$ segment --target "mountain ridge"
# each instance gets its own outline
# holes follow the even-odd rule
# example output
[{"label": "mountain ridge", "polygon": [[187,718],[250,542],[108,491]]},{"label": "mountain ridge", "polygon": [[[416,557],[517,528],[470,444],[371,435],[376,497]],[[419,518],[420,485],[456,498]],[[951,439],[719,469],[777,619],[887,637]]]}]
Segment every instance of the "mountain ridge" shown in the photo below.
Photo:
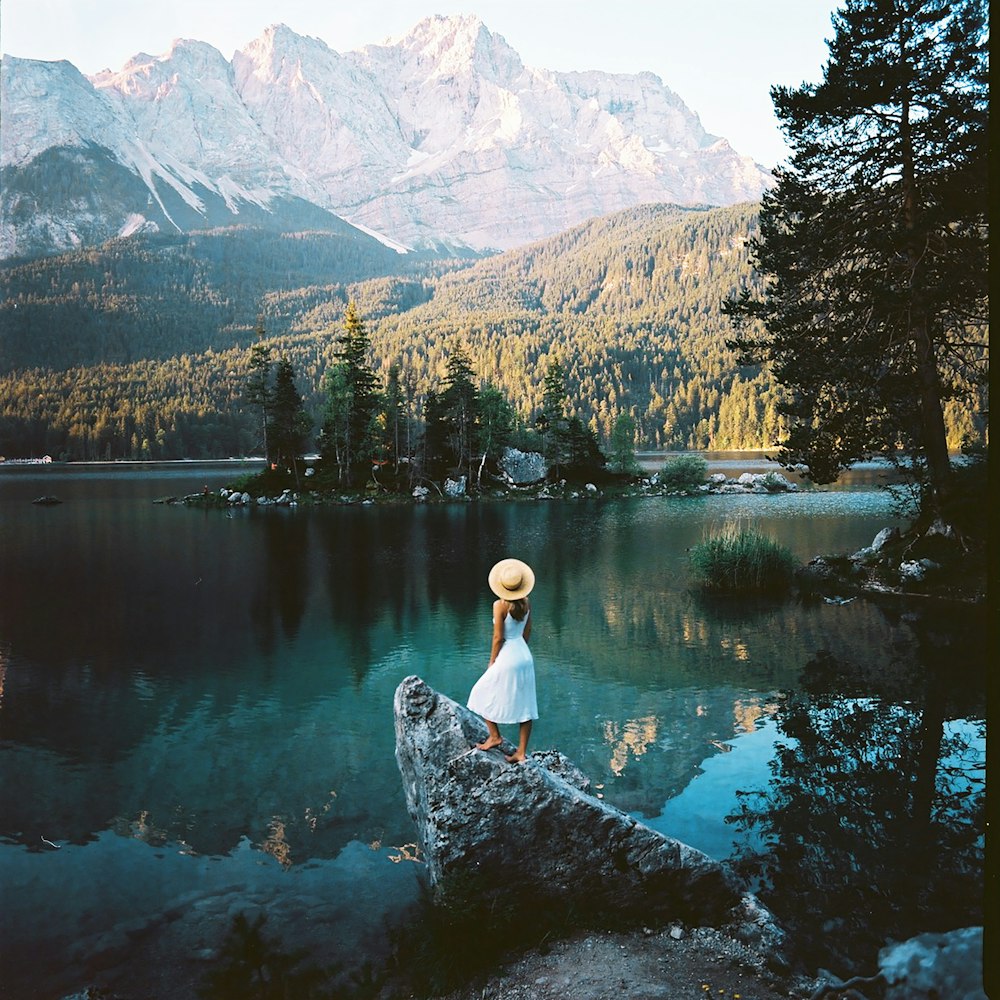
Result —
[{"label": "mountain ridge", "polygon": [[[121,68],[86,77],[68,62],[44,63],[5,55],[1,65],[4,126],[0,154],[4,174],[0,220],[0,256],[29,256],[85,246],[141,225],[184,232],[194,226],[171,218],[161,193],[167,189],[212,224],[241,223],[244,211],[268,212],[279,221],[287,204],[309,202],[315,209],[406,247],[455,246],[478,250],[505,249],[551,235],[582,221],[643,202],[727,204],[757,199],[770,182],[767,172],[703,129],[697,115],[653,73],[558,72],[526,67],[518,53],[476,16],[425,17],[404,35],[343,54],[284,25],[272,25],[228,59],[208,43],[178,38],[164,55],[136,54]],[[49,208],[40,181],[53,179],[38,166],[55,147],[65,151],[58,186],[88,193],[79,207]],[[127,204],[109,194],[124,185],[120,167],[144,185]]]}]

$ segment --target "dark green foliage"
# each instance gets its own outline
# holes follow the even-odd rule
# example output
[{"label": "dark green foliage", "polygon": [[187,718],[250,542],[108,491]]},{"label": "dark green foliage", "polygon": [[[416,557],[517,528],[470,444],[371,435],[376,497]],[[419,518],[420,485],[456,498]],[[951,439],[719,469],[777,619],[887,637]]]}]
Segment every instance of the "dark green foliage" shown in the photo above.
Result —
[{"label": "dark green foliage", "polygon": [[725,303],[739,335],[731,343],[746,364],[763,362],[786,394],[780,409],[791,421],[780,456],[786,464],[805,464],[813,481],[832,482],[847,465],[872,453],[903,450],[919,457],[915,468],[926,471],[925,502],[938,508],[949,491],[948,445],[957,446],[952,400],[982,424],[986,403],[988,295],[986,5],[980,0],[849,0],[835,16],[829,59],[821,84],[772,89],[776,112],[794,151],[789,167],[778,171],[778,185],[762,199],[759,237],[752,242],[753,261],[768,283],[763,297],[751,290]]},{"label": "dark green foliage", "polygon": [[660,484],[666,489],[672,491],[694,493],[706,482],[708,463],[703,457],[692,455],[682,455],[667,461],[658,474]]},{"label": "dark green foliage", "polygon": [[635,458],[635,422],[630,414],[624,412],[619,414],[613,427],[609,445],[609,465],[613,472],[628,474],[637,472],[639,468]]},{"label": "dark green foliage", "polygon": [[303,454],[311,431],[311,423],[305,414],[302,398],[298,391],[291,362],[286,358],[280,358],[276,365],[274,384],[270,405],[271,425],[269,456],[278,467],[297,471],[298,461]]},{"label": "dark green foliage", "polygon": [[[381,389],[395,364],[406,411],[402,424],[376,428],[376,451],[388,458],[385,435],[407,438],[404,454],[419,451],[418,425],[428,393],[440,391],[449,353],[458,338],[478,382],[494,385],[514,410],[514,437],[521,447],[542,448],[532,424],[543,408],[544,380],[550,362],[559,361],[565,380],[565,415],[606,446],[620,412],[635,419],[637,448],[741,448],[770,446],[785,434],[788,420],[779,413],[781,393],[769,374],[735,369],[736,354],[723,343],[731,330],[719,303],[745,285],[756,289],[745,243],[756,230],[756,205],[707,210],[649,205],[588,223],[556,238],[478,262],[405,262],[392,255],[393,275],[359,282],[325,257],[326,236],[219,235],[167,240],[146,258],[148,243],[121,241],[98,250],[0,268],[0,355],[12,365],[0,364],[0,454],[66,456],[76,459],[218,457],[251,454],[260,450],[260,419],[243,395],[256,318],[266,322],[272,356],[289,358],[314,425],[322,425],[332,356],[349,300],[365,318],[370,340],[369,364]],[[945,408],[953,446],[979,433],[976,414],[956,401]],[[8,353],[20,336],[8,321],[13,311],[40,349],[35,369]],[[125,293],[154,279],[161,290],[130,305]],[[55,316],[66,302],[87,314]]]},{"label": "dark green foliage", "polygon": [[796,565],[795,559],[788,550],[755,529],[730,524],[720,533],[693,547],[689,555],[690,564],[699,585],[705,591],[724,593],[781,593],[790,589]]},{"label": "dark green foliage", "polygon": [[269,428],[273,389],[272,382],[272,355],[270,346],[262,342],[265,333],[263,325],[259,323],[257,328],[258,342],[251,349],[246,382],[245,399],[250,406],[259,411],[261,423],[261,443],[265,459],[270,463],[272,455],[269,439]]},{"label": "dark green foliage", "polygon": [[604,480],[606,471],[606,459],[600,449],[594,432],[585,426],[578,416],[567,421],[563,439],[565,443],[565,464],[562,470],[564,477],[569,481],[582,482],[594,479]]},{"label": "dark green foliage", "polygon": [[376,453],[381,434],[376,422],[379,411],[379,401],[376,389],[376,378],[370,364],[370,341],[367,329],[353,302],[350,302],[344,316],[344,332],[339,339],[339,347],[335,355],[336,362],[326,378],[327,404],[321,451],[324,462],[337,467],[340,482],[348,485],[365,476]]},{"label": "dark green foliage", "polygon": [[[0,269],[0,372],[46,366],[58,370],[77,366],[118,365],[146,359],[159,360],[246,345],[261,314],[271,329],[280,330],[287,295],[311,292],[311,298],[335,303],[339,314],[344,310],[350,283],[403,271],[404,258],[355,230],[338,233],[277,233],[245,227],[180,235],[139,236],[112,240],[100,247],[29,261],[8,261]],[[407,282],[399,297],[417,299],[412,282]]]},{"label": "dark green foliage", "polygon": [[471,465],[475,444],[479,402],[479,393],[473,379],[473,373],[468,354],[460,344],[455,344],[447,359],[446,373],[435,414],[442,423],[441,435],[445,442],[444,455],[435,456],[443,459],[459,473],[471,476]]},{"label": "dark green foliage", "polygon": [[495,464],[512,438],[515,424],[515,416],[514,409],[497,387],[486,382],[479,391],[478,408],[477,448],[484,461],[490,461]]},{"label": "dark green foliage", "polygon": [[[875,966],[886,937],[901,941],[918,934],[981,924],[985,774],[954,766],[955,759],[970,756],[973,725],[948,726],[945,721],[984,717],[987,631],[983,622],[957,624],[950,609],[941,620],[911,614],[913,632],[899,637],[922,646],[922,657],[879,656],[854,665],[822,652],[805,666],[801,691],[778,701],[779,738],[767,788],[757,793],[740,793],[741,810],[726,820],[755,837],[743,844],[736,863],[745,875],[762,881],[759,895],[796,930],[790,945],[807,968],[825,967],[844,977]],[[906,664],[919,663],[916,674]],[[986,738],[980,722],[978,740]]]}]

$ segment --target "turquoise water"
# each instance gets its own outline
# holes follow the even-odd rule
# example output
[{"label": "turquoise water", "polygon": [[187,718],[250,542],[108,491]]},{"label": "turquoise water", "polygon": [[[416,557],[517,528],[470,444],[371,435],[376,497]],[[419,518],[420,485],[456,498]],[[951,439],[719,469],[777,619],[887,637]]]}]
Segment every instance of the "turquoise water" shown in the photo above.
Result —
[{"label": "turquoise water", "polygon": [[[686,550],[732,519],[755,524],[806,561],[817,553],[856,550],[894,519],[885,494],[866,491],[677,499],[208,511],[152,503],[153,498],[213,488],[233,477],[231,467],[6,471],[0,476],[0,845],[2,977],[9,997],[52,996],[90,982],[119,983],[158,967],[161,996],[190,995],[235,912],[265,908],[273,931],[331,961],[380,960],[387,927],[417,895],[421,869],[394,759],[392,695],[401,678],[414,673],[455,700],[463,700],[488,658],[491,600],[485,574],[498,557],[515,554],[536,568],[533,620],[540,714],[530,749],[557,747],[584,769],[606,800],[718,858],[734,857],[736,793],[769,787],[784,705],[819,656],[853,665],[888,664],[894,672],[923,669],[923,645],[912,624],[859,600],[848,605],[704,601],[688,587]],[[972,726],[984,711],[974,695],[951,713]],[[51,508],[30,504],[40,494],[56,494],[66,502]],[[977,749],[964,767],[974,772],[982,755]],[[870,695],[891,697],[872,679]]]}]

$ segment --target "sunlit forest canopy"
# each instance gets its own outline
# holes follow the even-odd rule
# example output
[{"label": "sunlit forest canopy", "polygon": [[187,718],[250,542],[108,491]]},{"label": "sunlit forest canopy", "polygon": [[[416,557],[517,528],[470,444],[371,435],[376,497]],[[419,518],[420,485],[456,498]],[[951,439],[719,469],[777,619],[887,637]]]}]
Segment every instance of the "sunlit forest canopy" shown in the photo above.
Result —
[{"label": "sunlit forest canopy", "polygon": [[[756,367],[741,368],[725,340],[732,331],[720,303],[757,281],[749,263],[748,243],[757,231],[756,203],[723,208],[687,208],[652,204],[588,222],[562,235],[507,253],[475,261],[407,255],[330,234],[273,234],[249,229],[124,241],[40,261],[8,263],[0,272],[0,454],[73,458],[211,458],[260,452],[259,432],[244,393],[250,352],[260,324],[276,354],[289,359],[317,429],[321,423],[322,381],[330,367],[348,302],[354,301],[370,332],[373,369],[381,380],[395,363],[417,402],[440,387],[456,344],[467,353],[474,374],[496,386],[527,425],[540,409],[547,364],[557,359],[565,370],[572,411],[605,445],[621,413],[634,419],[637,448],[772,448],[783,433],[779,389]],[[952,445],[981,432],[978,414],[956,407],[948,415]]]}]

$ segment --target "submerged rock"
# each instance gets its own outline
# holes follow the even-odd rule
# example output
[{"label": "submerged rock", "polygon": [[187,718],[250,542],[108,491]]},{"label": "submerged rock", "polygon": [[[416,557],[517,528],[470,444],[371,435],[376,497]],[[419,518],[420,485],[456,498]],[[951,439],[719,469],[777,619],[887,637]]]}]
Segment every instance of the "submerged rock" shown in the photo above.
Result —
[{"label": "submerged rock", "polygon": [[522,764],[508,764],[504,758],[512,746],[486,752],[470,749],[487,735],[484,723],[467,708],[436,692],[415,675],[400,683],[394,699],[397,762],[402,776],[407,806],[422,845],[432,887],[456,874],[476,876],[487,887],[531,895],[533,900],[635,919],[681,920],[694,924],[724,927],[742,940],[775,948],[782,936],[770,913],[744,890],[730,870],[703,853],[637,822],[633,817],[589,794],[589,780],[556,750],[533,754]]}]

